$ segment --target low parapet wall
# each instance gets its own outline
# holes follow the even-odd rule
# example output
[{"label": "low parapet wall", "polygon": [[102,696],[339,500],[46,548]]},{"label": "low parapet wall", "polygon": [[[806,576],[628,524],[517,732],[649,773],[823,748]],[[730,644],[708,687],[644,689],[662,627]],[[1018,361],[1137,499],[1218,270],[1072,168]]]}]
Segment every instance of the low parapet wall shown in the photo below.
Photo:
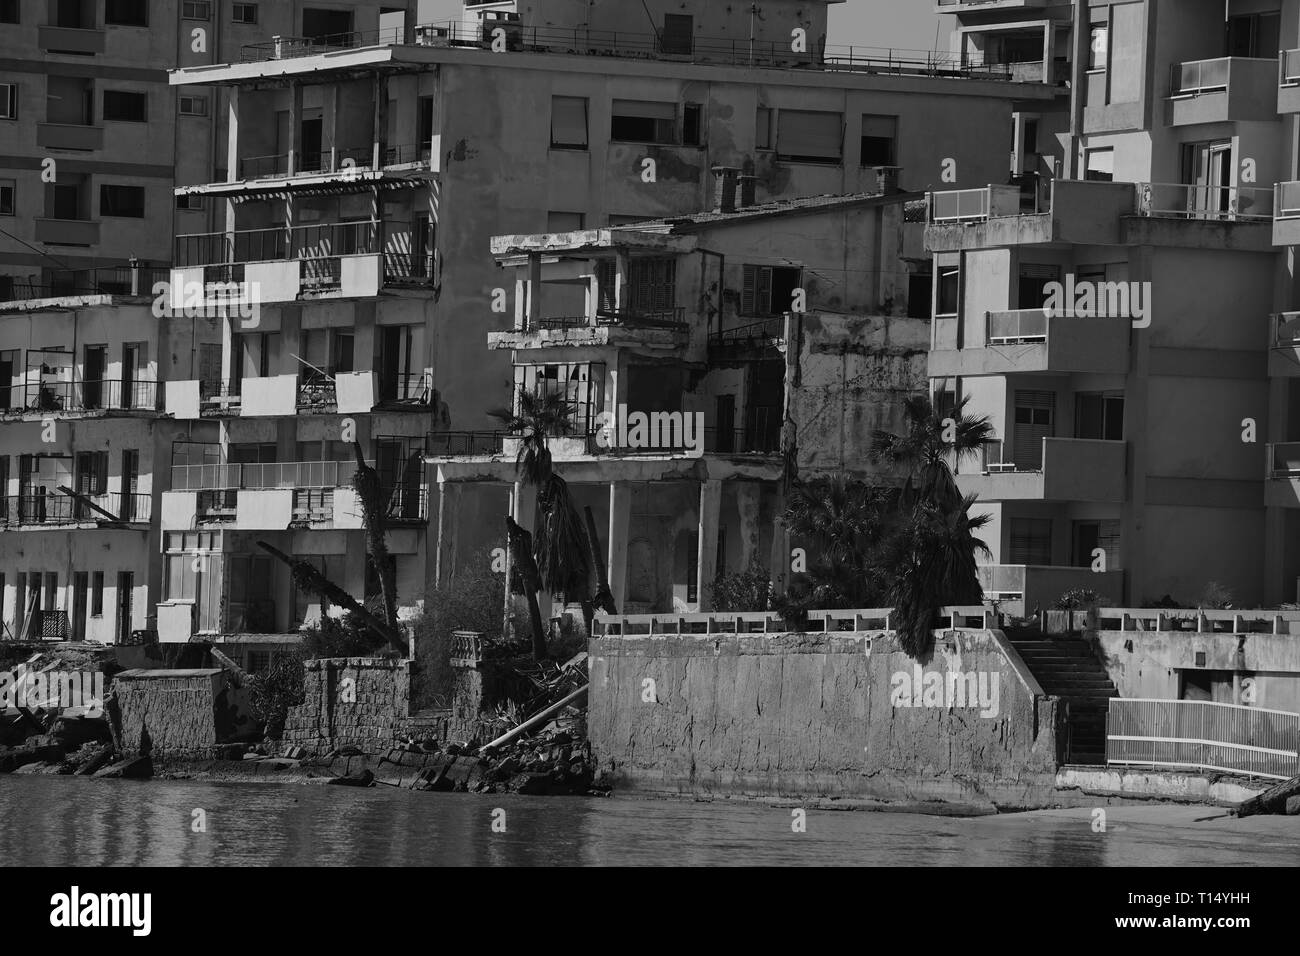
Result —
[{"label": "low parapet wall", "polygon": [[1000,631],[980,628],[938,632],[933,657],[921,663],[904,653],[892,631],[829,630],[819,633],[629,633],[627,617],[619,635],[591,639],[588,734],[601,774],[614,787],[679,794],[801,799],[939,801],[974,806],[1022,807],[1051,805],[1064,730],[1058,699],[1046,697]]},{"label": "low parapet wall", "polygon": [[409,714],[411,661],[383,658],[338,658],[306,661],[304,667],[304,703],[289,710],[283,737],[285,743],[301,745],[313,754],[354,745],[366,753],[381,753],[393,744],[399,730],[405,727]]}]

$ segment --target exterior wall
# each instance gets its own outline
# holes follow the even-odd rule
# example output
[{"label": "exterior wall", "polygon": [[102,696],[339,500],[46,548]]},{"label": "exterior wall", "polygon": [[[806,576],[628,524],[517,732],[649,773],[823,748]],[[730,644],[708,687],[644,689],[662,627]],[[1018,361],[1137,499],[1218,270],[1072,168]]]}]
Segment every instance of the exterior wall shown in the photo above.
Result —
[{"label": "exterior wall", "polygon": [[253,730],[247,689],[234,687],[223,670],[202,670],[147,671],[129,670],[114,676],[113,683],[121,718],[122,748],[129,753],[149,749],[155,755],[199,757],[212,754],[217,745],[235,740]]},{"label": "exterior wall", "polygon": [[610,637],[590,641],[589,737],[599,768],[615,786],[671,793],[792,798],[814,795],[848,799],[905,799],[1024,806],[1049,804],[1057,761],[1057,713],[1054,699],[1044,698],[1000,632],[959,632],[925,667],[925,672],[955,670],[999,675],[999,716],[984,719],[964,709],[893,707],[893,674],[913,675],[915,661],[899,650],[894,637],[881,633],[786,635]]},{"label": "exterior wall", "polygon": [[284,729],[284,743],[302,745],[311,751],[322,752],[355,745],[367,753],[381,753],[390,747],[409,714],[411,662],[372,658],[346,658],[307,661],[304,681],[305,703],[291,709]]}]

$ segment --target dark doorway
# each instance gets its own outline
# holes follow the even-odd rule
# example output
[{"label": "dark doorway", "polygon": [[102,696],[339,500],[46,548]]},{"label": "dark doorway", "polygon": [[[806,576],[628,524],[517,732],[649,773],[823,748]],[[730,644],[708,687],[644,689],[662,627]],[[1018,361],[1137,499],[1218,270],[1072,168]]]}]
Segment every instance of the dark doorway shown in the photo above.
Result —
[{"label": "dark doorway", "polygon": [[89,410],[99,409],[103,407],[103,381],[106,365],[106,346],[85,346],[83,372],[83,397],[84,407]]},{"label": "dark doorway", "polygon": [[133,572],[123,571],[117,574],[117,592],[116,639],[117,643],[124,643],[130,638],[133,618]]}]

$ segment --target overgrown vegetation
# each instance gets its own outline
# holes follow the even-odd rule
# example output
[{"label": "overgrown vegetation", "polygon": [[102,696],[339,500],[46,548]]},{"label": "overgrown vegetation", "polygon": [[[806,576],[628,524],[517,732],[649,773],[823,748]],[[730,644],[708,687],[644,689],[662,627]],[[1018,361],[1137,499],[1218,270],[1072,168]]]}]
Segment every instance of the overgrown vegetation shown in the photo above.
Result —
[{"label": "overgrown vegetation", "polygon": [[1111,605],[1111,601],[1091,588],[1077,587],[1064,592],[1053,605],[1053,610],[1074,611],[1087,611]]},{"label": "overgrown vegetation", "polygon": [[706,585],[711,595],[713,607],[719,611],[766,611],[775,609],[776,594],[768,572],[756,564],[742,571],[719,575],[712,584]]}]

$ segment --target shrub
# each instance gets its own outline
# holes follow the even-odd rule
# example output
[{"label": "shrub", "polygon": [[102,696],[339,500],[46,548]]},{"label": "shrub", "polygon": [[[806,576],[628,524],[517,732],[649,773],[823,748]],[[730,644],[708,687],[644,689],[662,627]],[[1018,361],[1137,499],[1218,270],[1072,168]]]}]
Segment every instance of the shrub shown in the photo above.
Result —
[{"label": "shrub", "polygon": [[1198,603],[1200,608],[1213,609],[1227,609],[1233,606],[1234,595],[1228,587],[1216,581],[1210,581],[1206,585]]},{"label": "shrub", "polygon": [[1102,596],[1092,589],[1084,587],[1078,587],[1065,591],[1052,607],[1056,610],[1077,611],[1085,611],[1107,606],[1111,603],[1109,599]]},{"label": "shrub", "polygon": [[714,608],[719,611],[765,611],[773,609],[775,592],[767,571],[756,564],[752,564],[747,570],[718,576],[712,584],[706,586],[710,591]]},{"label": "shrub", "polygon": [[[461,568],[451,582],[427,591],[423,615],[414,621],[416,666],[411,689],[411,704],[413,711],[429,707],[449,707],[452,684],[450,653],[453,632],[459,630],[480,631],[487,639],[500,640],[505,602],[505,583],[502,575],[492,572],[490,555],[482,553]],[[523,625],[527,628],[526,610]]]}]

